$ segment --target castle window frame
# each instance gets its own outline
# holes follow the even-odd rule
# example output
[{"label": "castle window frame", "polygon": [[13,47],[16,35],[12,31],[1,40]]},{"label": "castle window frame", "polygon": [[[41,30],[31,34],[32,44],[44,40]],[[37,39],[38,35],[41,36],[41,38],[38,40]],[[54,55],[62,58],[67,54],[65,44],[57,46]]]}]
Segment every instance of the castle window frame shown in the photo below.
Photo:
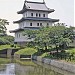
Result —
[{"label": "castle window frame", "polygon": [[33,17],[33,13],[31,13],[32,18]]},{"label": "castle window frame", "polygon": [[37,26],[39,26],[39,23],[37,23]]},{"label": "castle window frame", "polygon": [[41,14],[39,14],[39,17],[41,17]]},{"label": "castle window frame", "polygon": [[38,13],[36,13],[36,17],[38,17]]},{"label": "castle window frame", "polygon": [[40,26],[42,26],[42,23],[40,23]]},{"label": "castle window frame", "polygon": [[30,23],[30,26],[32,26],[32,23]]},{"label": "castle window frame", "polygon": [[45,14],[43,14],[43,17],[45,17]]}]

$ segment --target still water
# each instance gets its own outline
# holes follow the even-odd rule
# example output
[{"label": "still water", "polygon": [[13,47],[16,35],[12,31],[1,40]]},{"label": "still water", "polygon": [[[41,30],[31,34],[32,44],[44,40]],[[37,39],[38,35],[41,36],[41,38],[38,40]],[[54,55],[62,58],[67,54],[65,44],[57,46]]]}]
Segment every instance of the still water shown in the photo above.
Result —
[{"label": "still water", "polygon": [[35,61],[27,60],[29,61],[25,60],[27,61],[20,61],[20,62],[25,64],[23,65],[16,63],[11,63],[3,65],[0,66],[0,75],[75,75],[75,74],[65,71],[55,67],[42,63]]},{"label": "still water", "polygon": [[15,64],[11,63],[10,64],[0,65],[0,75],[15,75]]}]

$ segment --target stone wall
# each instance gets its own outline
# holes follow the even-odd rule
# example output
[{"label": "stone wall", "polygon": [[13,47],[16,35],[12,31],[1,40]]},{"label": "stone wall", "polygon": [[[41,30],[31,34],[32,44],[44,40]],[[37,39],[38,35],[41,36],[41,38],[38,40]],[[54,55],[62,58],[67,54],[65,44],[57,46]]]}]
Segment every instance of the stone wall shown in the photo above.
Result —
[{"label": "stone wall", "polygon": [[2,58],[6,58],[7,56],[7,54],[0,54],[1,59]]},{"label": "stone wall", "polygon": [[14,59],[16,59],[20,60],[20,55],[18,54],[14,54]]},{"label": "stone wall", "polygon": [[7,52],[7,58],[11,58],[12,49],[8,49]]},{"label": "stone wall", "polygon": [[72,64],[68,63],[55,60],[44,58],[42,58],[38,56],[32,56],[32,59],[35,60],[45,63],[49,65],[51,65],[59,68],[67,71],[75,73],[75,64]]}]

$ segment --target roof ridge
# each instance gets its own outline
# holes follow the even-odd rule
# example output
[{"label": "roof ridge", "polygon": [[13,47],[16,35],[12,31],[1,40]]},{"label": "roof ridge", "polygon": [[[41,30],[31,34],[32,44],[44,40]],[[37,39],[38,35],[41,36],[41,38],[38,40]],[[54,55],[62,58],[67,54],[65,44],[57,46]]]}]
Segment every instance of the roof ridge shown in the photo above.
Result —
[{"label": "roof ridge", "polygon": [[28,3],[33,3],[42,4],[46,4],[43,2],[38,2],[28,1],[26,0],[25,3],[27,2]]}]

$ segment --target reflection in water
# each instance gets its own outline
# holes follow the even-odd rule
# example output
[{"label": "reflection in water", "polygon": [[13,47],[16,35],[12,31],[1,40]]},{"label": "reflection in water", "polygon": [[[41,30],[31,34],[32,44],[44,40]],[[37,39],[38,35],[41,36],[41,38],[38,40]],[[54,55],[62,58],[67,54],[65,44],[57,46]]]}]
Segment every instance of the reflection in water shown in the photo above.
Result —
[{"label": "reflection in water", "polygon": [[11,64],[4,65],[3,68],[1,65],[0,70],[0,75],[15,75],[15,65],[11,63]]},{"label": "reflection in water", "polygon": [[[75,75],[75,74],[69,73],[71,72],[64,71],[62,70],[49,65],[44,64],[39,62],[34,61],[33,63],[37,64],[35,65],[29,64],[29,67],[28,65],[24,66],[22,65],[16,64],[16,75]],[[28,61],[21,61],[25,63],[28,62]],[[31,61],[29,61],[29,62],[30,62]],[[30,67],[30,65],[31,65],[31,66]]]},{"label": "reflection in water", "polygon": [[[75,75],[75,74],[66,71],[64,71],[58,68],[46,64],[35,61],[31,61],[29,60],[28,61],[26,60],[26,61],[18,61],[19,62],[14,64],[14,63],[11,63],[6,65],[0,65],[0,75]],[[18,64],[19,63],[19,64]],[[20,64],[21,64],[21,65]],[[23,64],[23,65],[22,65]],[[15,73],[16,73],[16,74]]]}]

